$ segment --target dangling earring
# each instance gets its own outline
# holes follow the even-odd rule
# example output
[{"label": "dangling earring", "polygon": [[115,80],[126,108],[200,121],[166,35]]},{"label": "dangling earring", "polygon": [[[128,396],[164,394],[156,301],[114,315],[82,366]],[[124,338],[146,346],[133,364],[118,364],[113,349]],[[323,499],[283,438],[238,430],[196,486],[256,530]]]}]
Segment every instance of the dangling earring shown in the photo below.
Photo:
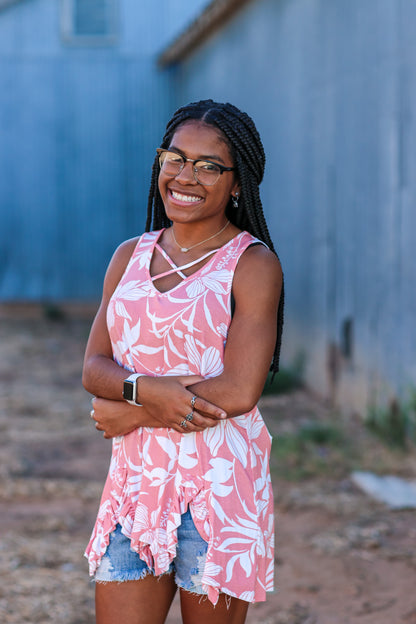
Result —
[{"label": "dangling earring", "polygon": [[239,194],[237,191],[234,197],[233,195],[232,198],[233,208],[236,209],[238,208],[238,202]]}]

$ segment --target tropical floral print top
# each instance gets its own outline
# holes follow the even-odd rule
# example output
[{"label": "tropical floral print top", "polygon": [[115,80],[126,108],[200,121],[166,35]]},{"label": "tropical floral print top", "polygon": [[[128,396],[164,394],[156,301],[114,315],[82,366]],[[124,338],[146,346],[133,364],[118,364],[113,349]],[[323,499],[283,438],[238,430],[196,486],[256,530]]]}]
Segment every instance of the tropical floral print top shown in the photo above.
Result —
[{"label": "tropical floral print top", "polygon": [[[269,469],[271,439],[258,408],[247,413],[224,421],[201,432],[180,433],[170,428],[139,428],[124,436],[113,439],[112,458],[95,526],[86,553],[93,576],[109,542],[109,536],[119,522],[123,533],[131,539],[131,546],[157,575],[164,573],[175,556],[177,530],[181,516],[189,506],[196,528],[209,547],[202,582],[211,602],[215,604],[220,592],[251,602],[265,600],[265,593],[273,589],[274,545],[273,502]],[[149,270],[152,254],[162,231],[142,234],[108,306],[107,319],[115,360],[126,369],[152,376],[197,374],[208,378],[221,374],[228,329],[231,322],[231,291],[234,272],[239,259],[248,246],[259,241],[243,231],[214,253],[205,265],[167,292],[160,293],[153,283]]]}]

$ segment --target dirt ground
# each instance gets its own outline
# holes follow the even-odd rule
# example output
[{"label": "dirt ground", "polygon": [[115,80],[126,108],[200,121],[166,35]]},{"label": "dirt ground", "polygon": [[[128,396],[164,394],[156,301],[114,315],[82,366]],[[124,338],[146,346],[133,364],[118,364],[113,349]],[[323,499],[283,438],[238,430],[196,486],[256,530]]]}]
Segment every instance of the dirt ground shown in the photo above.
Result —
[{"label": "dirt ground", "polygon": [[[88,624],[94,622],[94,586],[88,579],[86,562],[82,555],[92,527],[110,455],[110,445],[95,430],[89,416],[90,398],[81,386],[80,377],[82,357],[91,320],[90,313],[75,309],[64,319],[48,320],[35,309],[0,307],[0,505],[1,523],[0,546],[0,621],[4,624]],[[349,477],[352,467],[416,478],[416,453],[391,451],[367,433],[358,418],[341,418],[302,390],[289,394],[262,398],[262,411],[275,441],[272,465],[276,503],[276,591],[266,602],[251,607],[247,622],[253,624],[416,624],[416,515],[414,511],[391,511],[366,497],[354,487]],[[283,448],[283,442],[296,439],[296,432],[306,424],[335,423],[344,433],[343,442]],[[180,624],[179,606],[175,600],[167,623]]]}]

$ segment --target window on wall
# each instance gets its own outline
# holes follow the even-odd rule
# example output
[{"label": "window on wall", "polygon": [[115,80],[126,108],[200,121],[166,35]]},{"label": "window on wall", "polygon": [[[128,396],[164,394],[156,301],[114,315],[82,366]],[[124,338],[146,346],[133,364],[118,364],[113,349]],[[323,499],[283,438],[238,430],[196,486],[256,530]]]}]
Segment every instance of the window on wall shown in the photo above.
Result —
[{"label": "window on wall", "polygon": [[99,45],[115,43],[118,34],[117,13],[117,0],[61,0],[62,4],[62,32],[64,40],[69,43],[84,45],[90,45],[99,44]]}]

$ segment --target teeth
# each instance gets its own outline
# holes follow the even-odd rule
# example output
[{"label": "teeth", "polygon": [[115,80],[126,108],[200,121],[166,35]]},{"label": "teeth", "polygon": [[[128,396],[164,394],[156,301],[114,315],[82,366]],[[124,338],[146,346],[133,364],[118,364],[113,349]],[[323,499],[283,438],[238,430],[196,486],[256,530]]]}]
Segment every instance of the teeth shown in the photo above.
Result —
[{"label": "teeth", "polygon": [[201,197],[197,196],[195,196],[183,195],[177,192],[173,191],[171,191],[173,198],[179,200],[177,201],[182,201],[190,203],[193,203],[201,200]]}]

